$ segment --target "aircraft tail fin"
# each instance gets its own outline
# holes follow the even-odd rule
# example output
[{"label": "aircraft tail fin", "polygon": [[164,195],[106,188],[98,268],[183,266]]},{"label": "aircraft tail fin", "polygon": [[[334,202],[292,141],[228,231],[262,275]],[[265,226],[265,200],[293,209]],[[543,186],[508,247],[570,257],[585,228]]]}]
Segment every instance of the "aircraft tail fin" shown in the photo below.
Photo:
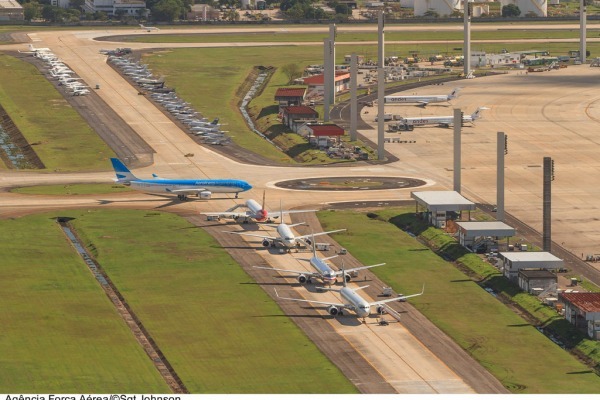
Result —
[{"label": "aircraft tail fin", "polygon": [[211,125],[216,125],[214,126],[218,125],[219,121],[219,117],[215,118],[211,123]]},{"label": "aircraft tail fin", "polygon": [[455,88],[448,96],[448,100],[453,99],[458,97],[458,93],[460,90],[460,88]]},{"label": "aircraft tail fin", "polygon": [[111,158],[111,162],[117,178],[116,182],[124,184],[128,184],[133,180],[138,180],[135,176],[125,165],[122,161],[116,158]]},{"label": "aircraft tail fin", "polygon": [[477,119],[481,118],[481,114],[483,110],[487,110],[490,108],[484,107],[479,107],[472,115],[471,113],[471,117],[473,121]]}]

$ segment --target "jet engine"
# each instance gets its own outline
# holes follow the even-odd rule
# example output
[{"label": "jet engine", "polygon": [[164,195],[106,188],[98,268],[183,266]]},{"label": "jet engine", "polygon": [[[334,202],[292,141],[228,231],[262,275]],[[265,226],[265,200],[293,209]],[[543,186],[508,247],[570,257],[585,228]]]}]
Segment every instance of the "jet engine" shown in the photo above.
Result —
[{"label": "jet engine", "polygon": [[262,242],[262,246],[265,247],[269,247],[270,245],[270,241],[266,239],[265,238]]},{"label": "jet engine", "polygon": [[306,276],[304,275],[299,275],[297,279],[300,284],[305,284],[307,281],[308,280]]},{"label": "jet engine", "polygon": [[202,199],[207,200],[211,199],[212,193],[209,191],[203,191],[198,194],[198,197]]},{"label": "jet engine", "polygon": [[386,313],[385,308],[385,307],[381,305],[376,307],[378,308],[376,309],[377,313],[381,315],[381,314],[385,314]]},{"label": "jet engine", "polygon": [[345,282],[350,282],[352,278],[350,274],[345,274],[344,277]]},{"label": "jet engine", "polygon": [[332,305],[328,307],[328,313],[333,316],[339,315],[340,311],[337,307]]},{"label": "jet engine", "polygon": [[313,245],[312,244],[312,240],[310,239],[305,239],[306,244],[309,246]]}]

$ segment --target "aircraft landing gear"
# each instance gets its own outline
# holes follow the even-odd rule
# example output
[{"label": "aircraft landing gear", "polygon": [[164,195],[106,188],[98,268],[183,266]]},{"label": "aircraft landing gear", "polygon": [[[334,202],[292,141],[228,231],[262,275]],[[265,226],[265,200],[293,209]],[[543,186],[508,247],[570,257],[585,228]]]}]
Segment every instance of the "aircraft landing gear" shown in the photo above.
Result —
[{"label": "aircraft landing gear", "polygon": [[237,199],[239,195],[238,191],[237,193],[236,191],[235,198]]},{"label": "aircraft landing gear", "polygon": [[187,196],[185,195],[179,194],[181,195],[177,195],[178,199],[181,201],[185,201],[187,200]]}]

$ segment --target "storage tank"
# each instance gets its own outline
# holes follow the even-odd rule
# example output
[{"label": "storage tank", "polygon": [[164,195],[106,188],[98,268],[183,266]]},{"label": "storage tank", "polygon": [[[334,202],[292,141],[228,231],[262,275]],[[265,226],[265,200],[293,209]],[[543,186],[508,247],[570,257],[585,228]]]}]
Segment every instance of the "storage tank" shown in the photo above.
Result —
[{"label": "storage tank", "polygon": [[414,2],[414,16],[423,16],[426,12],[431,11],[435,12],[441,16],[447,16],[451,14],[456,10],[461,8],[461,0],[421,0]]},{"label": "storage tank", "polygon": [[533,13],[537,16],[542,17],[547,17],[547,0],[500,0],[501,6],[503,7],[509,4],[514,4],[519,7],[521,12],[520,17],[525,17],[529,12]]}]

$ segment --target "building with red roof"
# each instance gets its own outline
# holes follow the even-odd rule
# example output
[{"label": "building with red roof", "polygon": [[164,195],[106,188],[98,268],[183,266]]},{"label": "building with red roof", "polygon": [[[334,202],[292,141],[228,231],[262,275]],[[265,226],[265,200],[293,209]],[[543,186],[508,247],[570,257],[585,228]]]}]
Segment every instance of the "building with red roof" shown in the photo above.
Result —
[{"label": "building with red roof", "polygon": [[302,125],[309,121],[313,121],[318,119],[319,115],[317,111],[310,107],[301,105],[299,106],[294,106],[282,107],[280,115],[281,115],[282,123],[290,128],[292,131],[297,132],[297,128]]},{"label": "building with red roof", "polygon": [[297,106],[303,104],[305,97],[307,89],[305,88],[278,88],[275,95],[275,100],[279,105],[279,112],[281,112],[283,107],[292,106]]},{"label": "building with red roof", "polygon": [[588,336],[594,339],[600,339],[600,293],[578,293],[565,291],[559,294],[559,301],[564,304],[565,317],[569,322],[578,327],[583,329],[587,329]]},{"label": "building with red roof", "polygon": [[[318,95],[323,96],[324,94],[324,75],[322,74],[307,77],[303,79],[305,85],[307,85],[310,96]],[[334,80],[335,82],[335,94],[343,91],[349,90],[350,80],[350,73],[345,71],[336,71]]]}]

